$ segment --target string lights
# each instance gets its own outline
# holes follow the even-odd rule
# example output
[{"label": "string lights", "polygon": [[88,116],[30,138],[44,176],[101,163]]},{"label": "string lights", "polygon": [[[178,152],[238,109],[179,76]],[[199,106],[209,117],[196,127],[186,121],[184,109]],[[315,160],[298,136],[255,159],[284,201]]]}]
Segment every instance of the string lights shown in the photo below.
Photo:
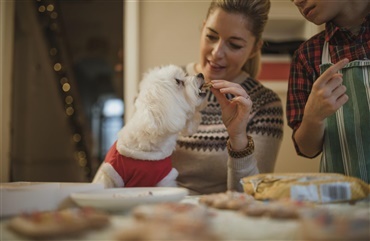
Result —
[{"label": "string lights", "polygon": [[66,61],[66,53],[63,54],[61,50],[67,48],[63,43],[62,27],[59,18],[58,8],[55,0],[36,0],[36,7],[39,17],[41,26],[44,32],[45,39],[47,40],[52,68],[59,83],[59,91],[64,108],[71,130],[71,141],[75,148],[74,158],[78,165],[83,169],[87,179],[91,181],[92,175],[92,167],[90,159],[90,153],[87,142],[88,136],[87,130],[83,128],[83,124],[81,118],[82,113],[78,111],[76,100],[77,98],[76,85],[71,77],[72,75]]}]

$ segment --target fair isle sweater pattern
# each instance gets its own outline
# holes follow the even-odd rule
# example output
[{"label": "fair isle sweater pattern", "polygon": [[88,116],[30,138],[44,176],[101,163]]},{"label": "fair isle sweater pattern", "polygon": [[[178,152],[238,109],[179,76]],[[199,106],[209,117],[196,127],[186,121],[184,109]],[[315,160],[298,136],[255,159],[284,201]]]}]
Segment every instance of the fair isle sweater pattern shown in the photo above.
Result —
[{"label": "fair isle sweater pattern", "polygon": [[[277,94],[252,78],[248,77],[241,84],[241,85],[249,95],[253,103],[251,118],[246,130],[247,134],[266,135],[281,140],[283,136],[283,110],[281,106],[281,100]],[[197,132],[191,136],[184,137],[180,137],[177,142],[178,146],[186,149],[208,151],[217,150],[215,151],[225,150],[228,137],[227,131],[221,119],[221,107],[210,90],[207,95],[208,104],[201,112],[202,119]],[[227,95],[228,100],[234,97],[231,95]]]}]

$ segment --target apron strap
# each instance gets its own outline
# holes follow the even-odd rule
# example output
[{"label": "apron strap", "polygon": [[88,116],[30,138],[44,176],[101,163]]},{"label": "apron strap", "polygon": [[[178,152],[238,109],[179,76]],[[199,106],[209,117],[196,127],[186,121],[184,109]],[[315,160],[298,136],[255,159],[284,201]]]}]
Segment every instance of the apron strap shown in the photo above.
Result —
[{"label": "apron strap", "polygon": [[321,64],[324,64],[331,63],[331,58],[329,52],[329,44],[326,40],[324,43],[322,55]]}]

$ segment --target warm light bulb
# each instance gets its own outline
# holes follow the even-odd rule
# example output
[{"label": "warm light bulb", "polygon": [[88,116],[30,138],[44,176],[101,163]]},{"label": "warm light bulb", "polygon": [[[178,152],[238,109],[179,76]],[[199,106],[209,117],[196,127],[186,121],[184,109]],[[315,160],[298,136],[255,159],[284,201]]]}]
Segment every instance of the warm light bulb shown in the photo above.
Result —
[{"label": "warm light bulb", "polygon": [[58,13],[57,12],[53,12],[50,14],[50,18],[53,19],[57,19],[58,15]]},{"label": "warm light bulb", "polygon": [[62,88],[64,92],[68,92],[69,91],[71,87],[70,88],[70,84],[66,83],[64,84],[63,84]]},{"label": "warm light bulb", "polygon": [[73,141],[77,143],[81,141],[81,135],[77,133],[73,135]]},{"label": "warm light bulb", "polygon": [[54,70],[56,71],[60,71],[62,69],[62,65],[60,63],[56,63],[54,66]]},{"label": "warm light bulb", "polygon": [[58,52],[56,48],[52,48],[52,50],[51,48],[49,52],[51,56],[55,56],[57,53]]},{"label": "warm light bulb", "polygon": [[47,6],[47,11],[52,12],[54,9],[54,5],[50,4]]},{"label": "warm light bulb", "polygon": [[68,78],[66,77],[64,77],[60,79],[60,84],[62,84],[62,85],[66,83],[68,83]]},{"label": "warm light bulb", "polygon": [[73,103],[73,97],[71,96],[67,96],[65,99],[65,103],[69,105]]},{"label": "warm light bulb", "polygon": [[44,5],[40,5],[42,6],[39,6],[38,11],[41,12],[45,12],[46,9]]},{"label": "warm light bulb", "polygon": [[67,107],[66,110],[66,114],[69,116],[73,115],[74,111],[74,108],[72,107]]}]

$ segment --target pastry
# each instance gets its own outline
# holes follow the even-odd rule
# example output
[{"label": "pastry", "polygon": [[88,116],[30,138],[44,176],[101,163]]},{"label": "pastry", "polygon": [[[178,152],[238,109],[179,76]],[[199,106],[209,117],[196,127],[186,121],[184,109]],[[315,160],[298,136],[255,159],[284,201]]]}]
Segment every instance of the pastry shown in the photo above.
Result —
[{"label": "pastry", "polygon": [[78,234],[88,229],[92,229],[101,228],[109,224],[109,216],[102,212],[89,208],[78,209],[79,208],[67,209],[55,211],[26,213],[9,219],[8,228],[23,236],[36,239],[44,238],[56,238],[67,235]]}]

